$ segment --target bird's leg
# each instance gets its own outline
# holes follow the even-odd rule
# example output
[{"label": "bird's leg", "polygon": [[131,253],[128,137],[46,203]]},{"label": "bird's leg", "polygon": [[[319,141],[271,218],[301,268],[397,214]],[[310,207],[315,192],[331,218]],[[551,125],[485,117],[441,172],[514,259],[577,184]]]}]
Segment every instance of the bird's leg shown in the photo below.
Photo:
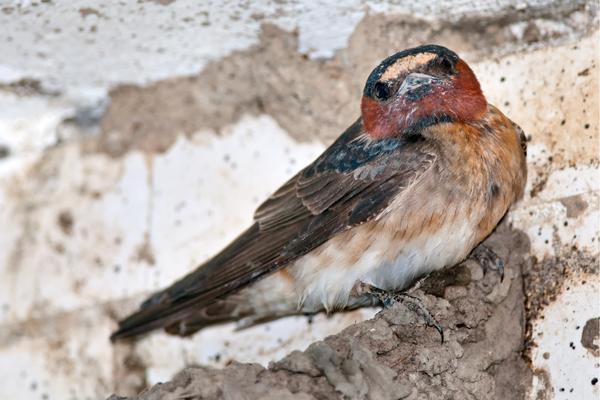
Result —
[{"label": "bird's leg", "polygon": [[397,291],[386,291],[369,284],[361,283],[363,293],[369,294],[375,296],[379,300],[383,307],[387,309],[391,308],[394,304],[399,303],[403,305],[411,311],[422,318],[425,322],[427,326],[434,327],[439,333],[441,337],[441,342],[444,343],[444,332],[441,326],[432,315],[419,298],[410,295],[405,292]]},{"label": "bird's leg", "polygon": [[431,273],[427,273],[427,274],[423,276],[414,282],[410,288],[410,289],[407,290],[407,292],[413,292],[419,289],[420,289],[423,284],[431,275]]},{"label": "bird's leg", "polygon": [[483,267],[484,271],[490,270],[497,271],[499,274],[502,282],[504,278],[504,263],[500,256],[499,256],[490,248],[484,244],[480,244],[471,253],[470,257],[476,260]]}]

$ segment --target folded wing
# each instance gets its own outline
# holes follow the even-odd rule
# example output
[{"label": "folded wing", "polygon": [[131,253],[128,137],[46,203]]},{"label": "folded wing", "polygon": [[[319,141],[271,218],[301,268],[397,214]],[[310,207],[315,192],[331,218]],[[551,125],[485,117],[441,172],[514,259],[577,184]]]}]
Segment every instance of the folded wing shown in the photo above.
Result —
[{"label": "folded wing", "polygon": [[119,329],[111,336],[112,340],[136,336],[157,328],[166,327],[185,319],[195,311],[229,295],[272,272],[285,266],[324,243],[335,235],[377,217],[400,192],[407,189],[433,165],[435,158],[427,142],[419,135],[372,141],[364,135],[362,123],[359,119],[315,161],[288,181],[257,209],[254,224],[213,258],[167,288],[153,295],[141,305],[140,310],[119,323]]}]

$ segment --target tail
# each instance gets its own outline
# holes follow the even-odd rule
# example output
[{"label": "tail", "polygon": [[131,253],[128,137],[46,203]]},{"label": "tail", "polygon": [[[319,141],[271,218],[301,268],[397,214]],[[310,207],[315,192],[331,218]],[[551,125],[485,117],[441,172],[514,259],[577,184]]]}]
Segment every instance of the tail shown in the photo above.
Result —
[{"label": "tail", "polygon": [[[258,287],[252,287],[233,294],[202,307],[195,307],[179,313],[170,314],[162,318],[156,318],[156,314],[162,313],[157,307],[164,307],[168,302],[168,289],[152,296],[143,303],[140,310],[120,322],[118,330],[111,337],[111,341],[133,338],[159,328],[164,328],[167,333],[180,336],[189,336],[208,326],[229,322],[240,321],[239,329],[245,328],[282,317],[291,315],[304,314],[297,308],[297,299],[285,284],[288,280],[275,277],[268,282],[260,282]],[[282,280],[284,284],[277,283]],[[257,298],[263,300],[257,302]]]},{"label": "tail", "polygon": [[[288,239],[284,234],[273,239],[263,240],[256,223],[213,258],[167,288],[153,295],[141,304],[140,309],[120,322],[118,330],[111,335],[111,341],[132,338],[145,334],[155,329],[172,327],[195,316],[196,326],[201,322],[207,324],[221,322],[234,318],[233,311],[225,309],[215,314],[209,306],[216,303],[221,304],[237,292],[272,270],[274,264],[280,257],[281,250]],[[211,311],[205,318],[200,314],[203,310]]]},{"label": "tail", "polygon": [[[206,282],[205,270],[208,265],[203,265],[165,289],[152,295],[141,304],[139,310],[119,322],[119,327],[110,337],[111,341],[134,338],[148,333],[154,330],[173,326],[204,309],[210,309],[211,304],[222,302],[215,297],[216,290],[209,288],[200,292],[196,291],[199,282]],[[212,263],[211,259],[208,264]]]},{"label": "tail", "polygon": [[152,296],[141,305],[140,309],[123,320],[120,321],[118,329],[109,337],[112,342],[124,339],[131,339],[148,333],[156,329],[159,329],[172,324],[184,317],[184,315],[181,315],[182,311],[170,310],[170,301],[152,305],[151,303],[156,297],[165,296],[163,291]]},{"label": "tail", "polygon": [[[176,312],[172,314],[166,313],[162,308],[167,305],[164,303],[152,303],[165,294],[163,291],[152,296],[142,304],[141,309],[119,322],[119,328],[110,337],[111,341],[132,339],[150,332],[156,329],[164,328],[168,333],[183,336],[188,336],[207,326],[231,321],[236,319],[239,314],[236,310],[237,306],[234,299],[227,299],[218,301],[208,306],[192,310],[185,310],[185,312]],[[160,310],[157,308],[156,304],[163,304]],[[162,314],[167,314],[163,317],[156,317]]]}]

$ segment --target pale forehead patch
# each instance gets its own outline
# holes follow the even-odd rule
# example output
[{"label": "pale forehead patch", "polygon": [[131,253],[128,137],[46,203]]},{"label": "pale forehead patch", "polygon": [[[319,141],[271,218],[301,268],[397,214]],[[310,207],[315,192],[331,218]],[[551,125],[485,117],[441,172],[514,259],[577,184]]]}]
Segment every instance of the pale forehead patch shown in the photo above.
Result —
[{"label": "pale forehead patch", "polygon": [[438,56],[434,53],[428,53],[421,53],[401,58],[395,61],[394,64],[390,65],[382,75],[379,80],[381,81],[385,81],[396,78],[398,76],[402,73],[412,70],[419,66],[427,63]]}]

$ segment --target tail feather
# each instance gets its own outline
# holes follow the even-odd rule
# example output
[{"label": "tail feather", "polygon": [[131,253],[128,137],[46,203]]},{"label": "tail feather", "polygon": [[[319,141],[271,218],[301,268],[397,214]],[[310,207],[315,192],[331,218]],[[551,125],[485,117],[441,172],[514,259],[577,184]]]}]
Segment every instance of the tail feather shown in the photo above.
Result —
[{"label": "tail feather", "polygon": [[[252,292],[243,292],[234,294],[205,306],[186,308],[179,312],[172,313],[172,306],[163,291],[152,296],[142,304],[142,308],[119,323],[119,329],[110,336],[112,341],[137,337],[158,328],[165,328],[167,333],[182,336],[189,336],[203,328],[212,325],[229,322],[251,317],[257,313],[248,296],[252,296]],[[290,310],[286,315],[293,314],[295,310]],[[159,308],[165,308],[164,312]]]},{"label": "tail feather", "polygon": [[183,313],[173,313],[163,305],[161,310],[157,310],[156,307],[147,307],[136,312],[119,322],[119,328],[109,337],[112,342],[123,339],[128,339],[143,335],[152,331],[172,324],[184,317]]},{"label": "tail feather", "polygon": [[141,304],[140,309],[120,322],[118,330],[111,335],[111,341],[136,337],[157,329],[172,325],[184,319],[195,311],[217,301],[219,297],[223,297],[239,288],[238,282],[234,279],[227,285],[213,285],[215,275],[219,274],[220,267],[227,264],[236,266],[240,263],[236,258],[247,253],[252,250],[252,244],[256,237],[258,227],[256,223],[221,252],[204,264],[163,290],[152,295]]},{"label": "tail feather", "polygon": [[111,335],[111,341],[122,339],[131,338],[147,333],[153,330],[169,326],[185,319],[199,310],[215,302],[215,298],[213,290],[209,290],[201,294],[187,298],[180,296],[175,296],[170,293],[171,287],[154,295],[144,302],[139,310],[118,323],[120,328]]},{"label": "tail feather", "polygon": [[258,223],[255,223],[213,258],[167,288],[151,296],[143,302],[139,310],[119,323],[118,330],[111,335],[111,341],[129,338],[145,334],[155,329],[173,326],[184,322],[204,308],[222,301],[264,277],[286,266],[292,260],[304,254],[308,249],[292,252],[284,251],[288,243],[298,235],[298,226],[287,225],[275,231],[261,231]]}]

